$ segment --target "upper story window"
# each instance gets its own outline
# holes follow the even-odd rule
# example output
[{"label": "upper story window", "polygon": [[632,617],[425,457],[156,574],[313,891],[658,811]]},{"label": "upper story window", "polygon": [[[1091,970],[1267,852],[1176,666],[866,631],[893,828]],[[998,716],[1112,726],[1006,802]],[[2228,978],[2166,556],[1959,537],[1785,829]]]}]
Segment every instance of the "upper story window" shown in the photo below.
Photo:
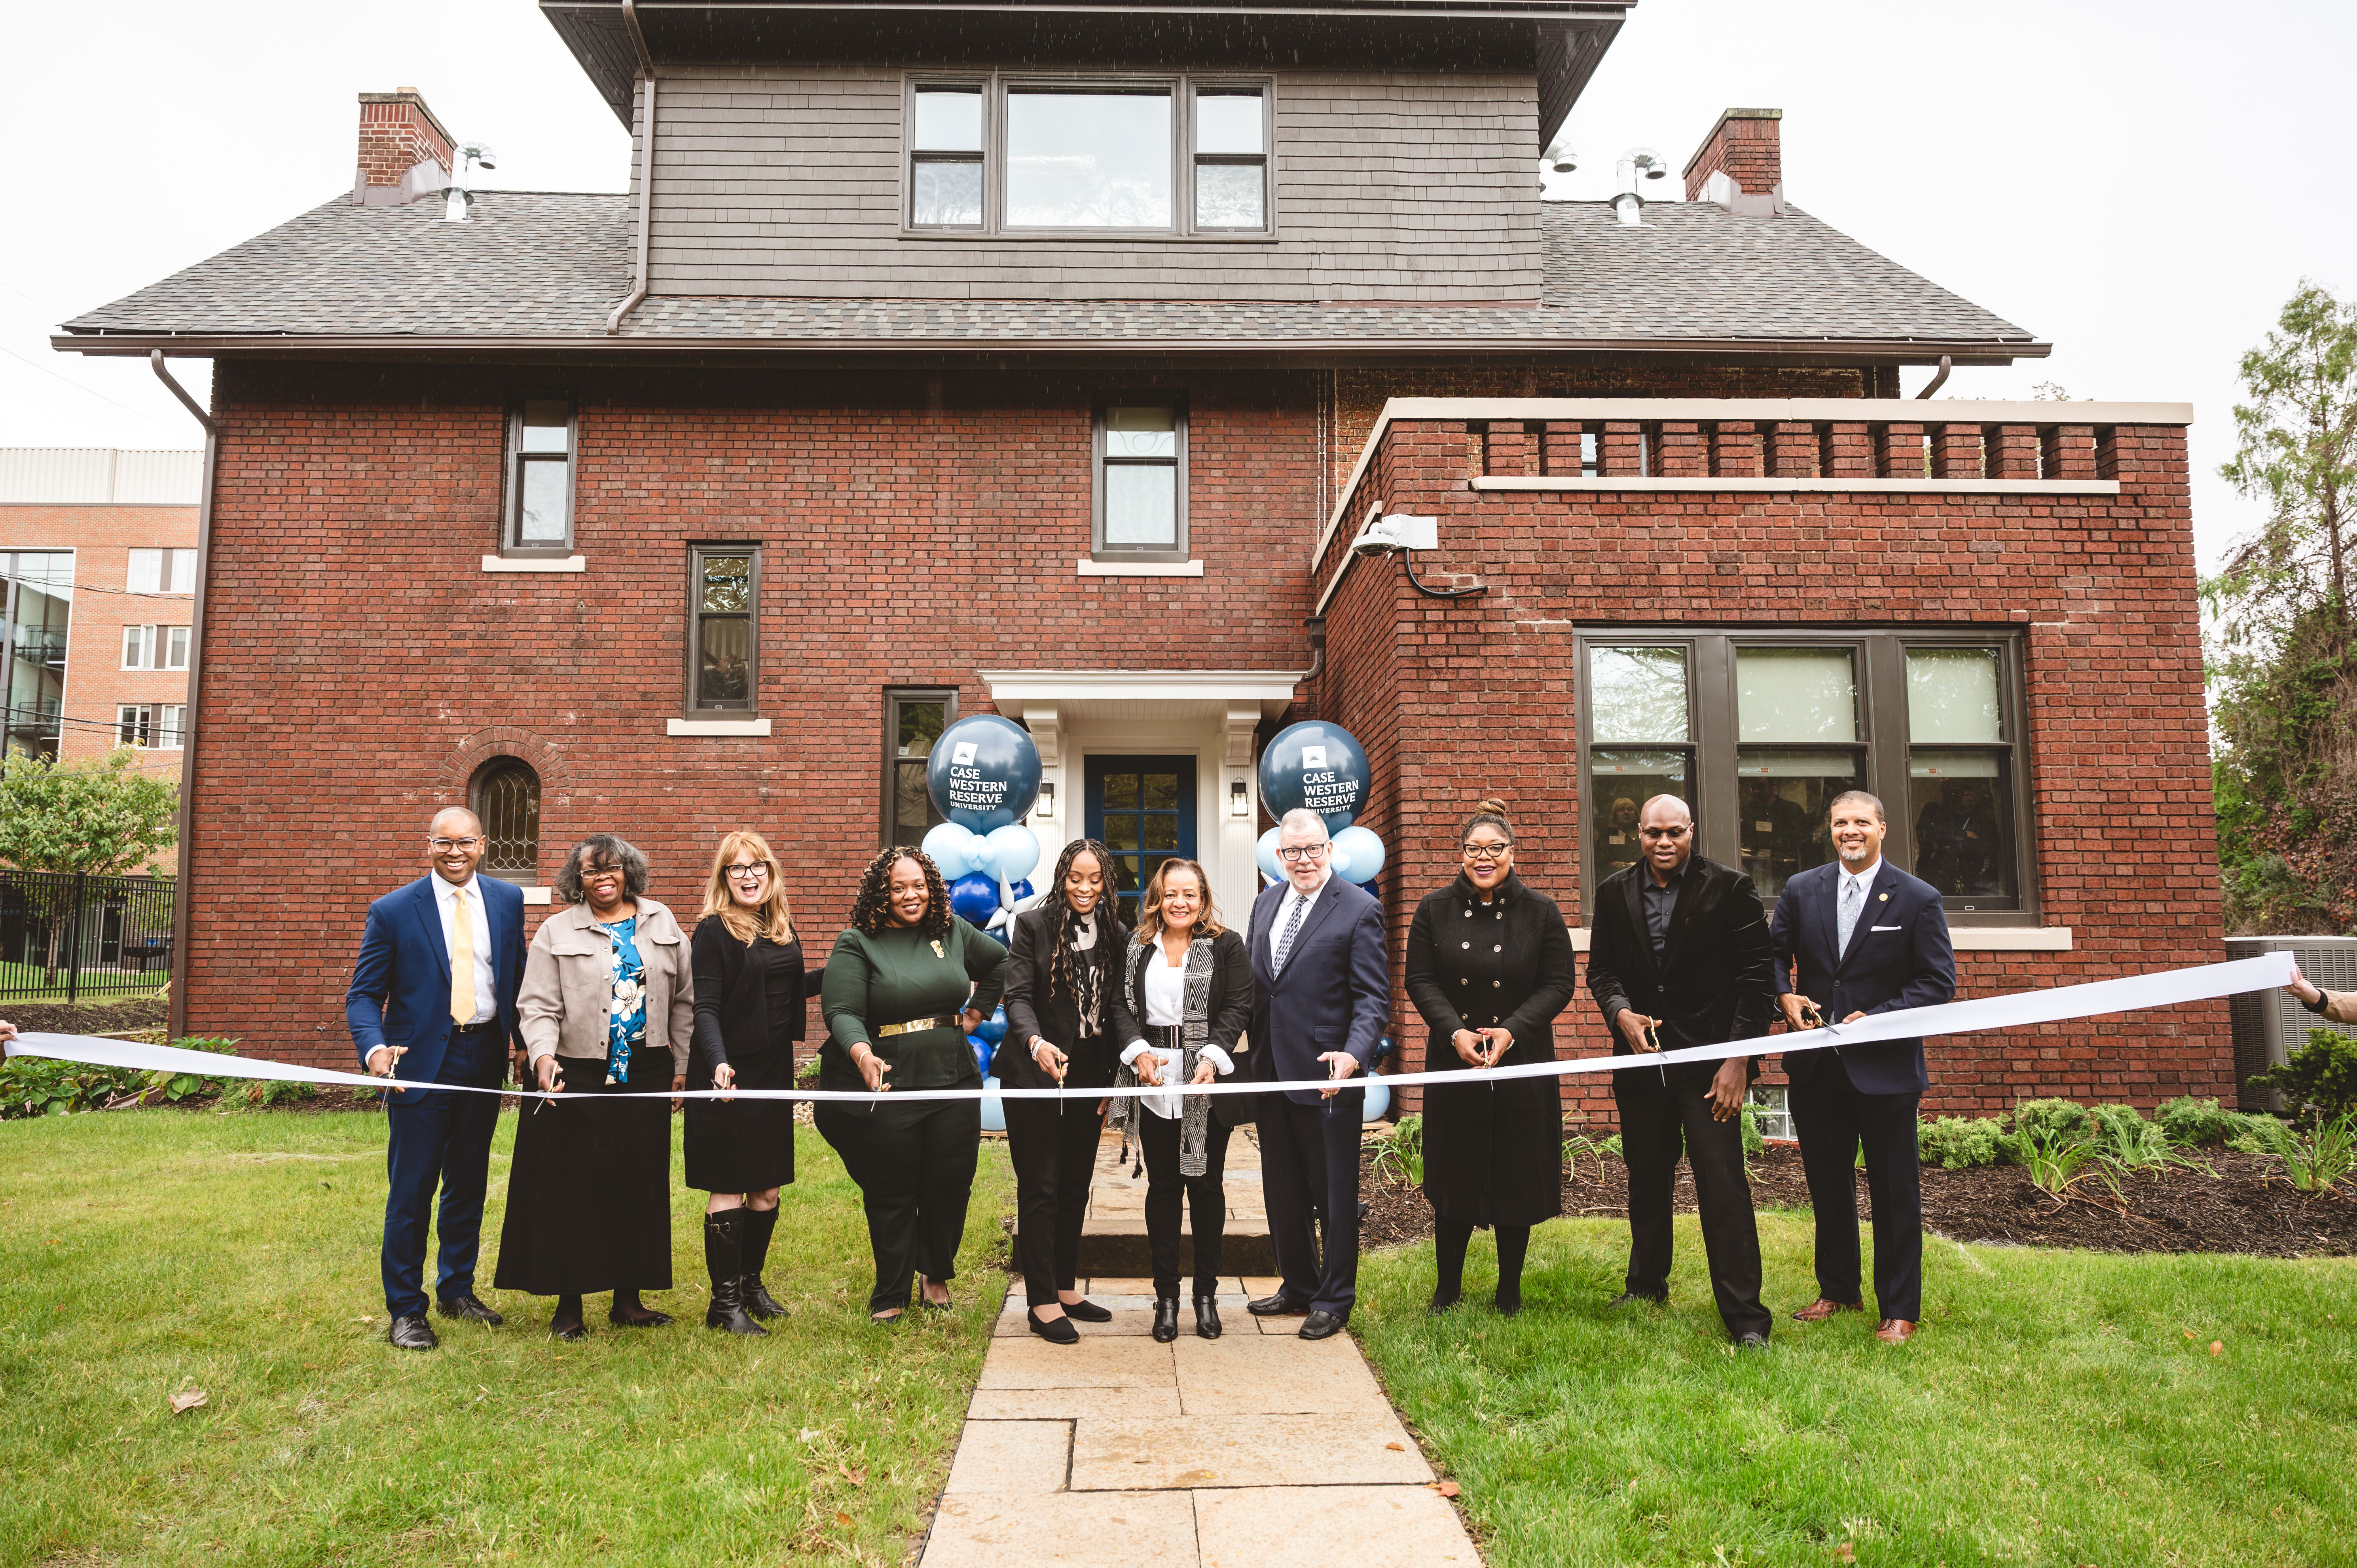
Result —
[{"label": "upper story window", "polygon": [[1187,78],[1133,81],[1002,80],[911,81],[907,100],[908,222],[911,230],[1023,235],[1106,231],[1221,235],[1266,233],[1271,226],[1269,180],[1270,91],[1266,82],[1195,82]]},{"label": "upper story window", "polygon": [[573,478],[576,429],[572,405],[565,400],[530,400],[511,412],[509,426],[509,456],[501,554],[516,556],[560,556],[573,553]]},{"label": "upper story window", "polygon": [[125,627],[122,668],[128,670],[186,670],[188,666],[189,626],[134,625]]},{"label": "upper story window", "polygon": [[126,590],[135,593],[193,593],[196,553],[194,549],[176,548],[172,549],[134,549],[127,552]]},{"label": "upper story window", "polygon": [[1189,558],[1186,514],[1186,411],[1183,400],[1166,393],[1114,394],[1099,401],[1095,425],[1095,473],[1092,553],[1097,558],[1150,562],[1180,562]]},{"label": "upper story window", "polygon": [[184,745],[186,704],[118,704],[117,744],[156,749],[181,749]]},{"label": "upper story window", "polygon": [[688,714],[750,714],[756,709],[757,685],[759,548],[751,545],[696,545],[690,549],[690,606],[688,648]]}]

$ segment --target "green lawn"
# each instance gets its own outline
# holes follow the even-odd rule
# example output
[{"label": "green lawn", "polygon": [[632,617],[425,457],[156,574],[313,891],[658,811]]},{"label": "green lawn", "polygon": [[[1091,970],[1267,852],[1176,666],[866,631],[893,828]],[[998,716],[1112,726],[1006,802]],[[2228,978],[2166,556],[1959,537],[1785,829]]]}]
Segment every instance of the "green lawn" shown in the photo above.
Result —
[{"label": "green lawn", "polygon": [[[162,989],[169,978],[169,968],[161,966],[145,972],[110,968],[87,970],[81,974],[78,1000],[87,1003],[102,1003],[150,995]],[[0,961],[0,993],[8,997],[0,1009],[13,1004],[65,1004],[68,1000],[65,969],[59,968],[52,988],[45,964]]]},{"label": "green lawn", "polygon": [[1695,1221],[1680,1217],[1671,1306],[1622,1316],[1604,1311],[1626,1268],[1625,1224],[1559,1219],[1534,1232],[1522,1316],[1502,1320],[1488,1305],[1495,1254],[1477,1240],[1463,1305],[1437,1321],[1425,1315],[1434,1271],[1428,1242],[1368,1259],[1353,1325],[1391,1394],[1461,1491],[1491,1568],[1588,1563],[1734,1564],[2305,1564],[2357,1561],[2357,1260],[2273,1262],[2242,1258],[2126,1256],[1958,1245],[1927,1238],[1926,1323],[1906,1348],[1881,1347],[1857,1316],[1806,1329],[1786,1316],[1814,1295],[1806,1215],[1762,1213],[1767,1300],[1780,1320],[1767,1356],[1734,1356],[1713,1311]]},{"label": "green lawn", "polygon": [[[994,1320],[1008,1179],[1000,1145],[985,1144],[952,1316],[883,1331],[865,1322],[872,1267],[856,1193],[825,1144],[805,1130],[767,1280],[794,1315],[766,1340],[746,1341],[705,1329],[699,1194],[673,1186],[674,1291],[649,1299],[682,1319],[666,1330],[615,1331],[594,1297],[590,1340],[561,1347],[546,1336],[547,1301],[481,1293],[510,1317],[498,1331],[434,1318],[444,1347],[428,1356],[387,1348],[378,1262],[384,1126],[377,1115],[145,1112],[0,1123],[0,1563],[283,1563],[900,1562],[943,1477]],[[483,1273],[490,1276],[513,1117],[496,1144]],[[175,1417],[167,1401],[183,1388],[207,1391],[208,1404]]]}]

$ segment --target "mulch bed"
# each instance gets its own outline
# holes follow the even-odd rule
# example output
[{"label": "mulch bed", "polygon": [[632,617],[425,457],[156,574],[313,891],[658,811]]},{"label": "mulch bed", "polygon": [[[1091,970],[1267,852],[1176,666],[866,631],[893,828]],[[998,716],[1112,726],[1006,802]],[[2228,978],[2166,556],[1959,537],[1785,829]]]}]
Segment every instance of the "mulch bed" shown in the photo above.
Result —
[{"label": "mulch bed", "polygon": [[[2276,1157],[2211,1149],[2198,1152],[2218,1175],[2173,1168],[2160,1176],[2133,1176],[2123,1181],[2124,1213],[2097,1187],[2063,1204],[2035,1187],[2018,1165],[1952,1170],[1934,1165],[1921,1167],[1926,1227],[1956,1240],[2126,1252],[2214,1252],[2287,1257],[2357,1255],[2357,1200],[2345,1192],[2304,1193],[2292,1188]],[[1362,1244],[1389,1247],[1430,1235],[1432,1212],[1418,1190],[1375,1176],[1362,1155],[1361,1189],[1370,1209],[1362,1226]],[[1590,1155],[1566,1167],[1561,1211],[1565,1216],[1626,1217],[1627,1169],[1619,1159]],[[1806,1211],[1811,1208],[1798,1149],[1791,1144],[1772,1144],[1751,1165],[1755,1204]],[[1695,1209],[1692,1177],[1682,1163],[1673,1196],[1677,1211]],[[1856,1178],[1860,1219],[1870,1219],[1871,1208],[1864,1173]]]}]

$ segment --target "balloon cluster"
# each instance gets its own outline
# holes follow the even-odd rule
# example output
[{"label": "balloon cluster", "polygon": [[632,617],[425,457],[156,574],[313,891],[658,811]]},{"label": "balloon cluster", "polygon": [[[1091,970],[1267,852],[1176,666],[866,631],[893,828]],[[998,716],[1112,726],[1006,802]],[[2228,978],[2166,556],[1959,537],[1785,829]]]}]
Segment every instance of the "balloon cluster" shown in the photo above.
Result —
[{"label": "balloon cluster", "polygon": [[920,846],[947,881],[952,912],[1003,942],[1013,909],[1034,891],[1028,878],[1042,858],[1039,841],[1020,821],[1037,800],[1041,776],[1040,758],[1029,734],[1003,716],[985,714],[963,718],[947,727],[934,742],[927,764],[926,785],[934,805],[947,820],[928,832]]},{"label": "balloon cluster", "polygon": [[[1352,884],[1366,885],[1380,873],[1387,854],[1383,841],[1372,830],[1352,824],[1367,796],[1371,779],[1364,749],[1348,730],[1314,719],[1292,725],[1275,736],[1262,753],[1258,772],[1261,798],[1269,813],[1281,819],[1289,811],[1305,808],[1322,816],[1332,841],[1330,864],[1335,873]],[[1285,878],[1276,853],[1280,830],[1272,826],[1261,838],[1255,853],[1261,873],[1272,883]]]}]

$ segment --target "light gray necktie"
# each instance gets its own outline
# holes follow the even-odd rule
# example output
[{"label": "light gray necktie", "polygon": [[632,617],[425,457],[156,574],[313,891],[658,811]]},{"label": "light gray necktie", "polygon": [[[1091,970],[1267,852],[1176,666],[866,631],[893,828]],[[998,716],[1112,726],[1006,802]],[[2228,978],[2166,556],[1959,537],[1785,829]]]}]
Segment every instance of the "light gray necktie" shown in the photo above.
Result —
[{"label": "light gray necktie", "polygon": [[1308,899],[1297,891],[1294,896],[1293,908],[1287,922],[1279,934],[1272,953],[1272,976],[1280,974],[1307,908]]},{"label": "light gray necktie", "polygon": [[1843,875],[1844,890],[1838,914],[1839,953],[1845,956],[1852,940],[1862,908],[1862,887],[1857,878]]}]

